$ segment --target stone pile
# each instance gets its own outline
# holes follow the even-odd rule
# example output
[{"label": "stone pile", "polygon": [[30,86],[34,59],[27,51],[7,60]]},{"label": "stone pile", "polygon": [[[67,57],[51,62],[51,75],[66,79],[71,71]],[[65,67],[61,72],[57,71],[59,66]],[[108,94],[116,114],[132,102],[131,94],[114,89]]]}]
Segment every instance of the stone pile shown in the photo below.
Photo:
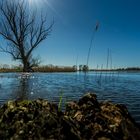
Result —
[{"label": "stone pile", "polygon": [[124,105],[114,104],[110,102],[98,102],[95,94],[88,93],[77,102],[71,102],[67,104],[65,112],[60,111],[57,105],[49,102],[47,100],[39,99],[32,101],[9,101],[0,108],[0,140],[42,140],[140,140],[140,130],[138,126],[130,115],[127,109]]}]

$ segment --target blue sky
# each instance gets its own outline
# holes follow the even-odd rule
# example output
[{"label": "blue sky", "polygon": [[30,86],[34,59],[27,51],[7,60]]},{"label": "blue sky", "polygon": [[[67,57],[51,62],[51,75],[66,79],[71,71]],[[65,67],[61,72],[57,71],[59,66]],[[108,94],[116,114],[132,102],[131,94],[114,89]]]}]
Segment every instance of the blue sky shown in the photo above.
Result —
[{"label": "blue sky", "polygon": [[[95,38],[93,42],[89,60],[89,66],[92,68],[96,68],[98,64],[100,66],[103,64],[106,68],[107,54],[108,47],[111,51],[112,57],[112,63],[113,67],[125,67],[140,66],[140,11],[140,0],[36,0],[36,4],[32,3],[31,8],[37,7],[37,8],[47,12],[49,24],[54,17],[55,23],[51,34],[47,40],[40,44],[40,46],[33,54],[38,55],[42,58],[42,64],[67,65],[75,65],[78,56],[77,64],[86,64],[88,51],[90,44],[91,37],[95,27],[97,20],[100,23],[98,31],[95,34]],[[0,64],[14,64],[15,62],[6,54],[0,53]]]}]

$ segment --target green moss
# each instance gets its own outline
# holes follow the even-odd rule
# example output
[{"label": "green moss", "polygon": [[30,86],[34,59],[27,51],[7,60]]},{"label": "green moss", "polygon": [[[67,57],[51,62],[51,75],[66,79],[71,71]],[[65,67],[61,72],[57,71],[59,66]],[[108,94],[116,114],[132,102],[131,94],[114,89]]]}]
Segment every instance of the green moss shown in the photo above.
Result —
[{"label": "green moss", "polygon": [[24,100],[17,103],[19,104],[17,105],[22,106],[29,106],[27,105],[32,104],[32,101],[28,100]]}]

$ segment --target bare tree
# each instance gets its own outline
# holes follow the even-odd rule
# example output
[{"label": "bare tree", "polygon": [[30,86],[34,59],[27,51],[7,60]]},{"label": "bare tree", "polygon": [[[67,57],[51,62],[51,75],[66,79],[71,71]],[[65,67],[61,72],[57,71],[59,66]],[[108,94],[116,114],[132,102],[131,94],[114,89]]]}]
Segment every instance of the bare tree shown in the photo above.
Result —
[{"label": "bare tree", "polygon": [[32,66],[34,66],[36,59],[32,57],[32,52],[38,47],[41,42],[47,38],[50,33],[52,29],[53,23],[47,27],[46,26],[46,16],[42,16],[45,14],[40,14],[40,16],[36,18],[36,12],[30,11],[26,1],[24,0],[1,0],[0,5],[0,33],[1,37],[7,41],[7,46],[0,46],[0,51],[5,52],[10,54],[14,60],[20,60],[23,65],[23,72],[27,72],[31,70]]}]

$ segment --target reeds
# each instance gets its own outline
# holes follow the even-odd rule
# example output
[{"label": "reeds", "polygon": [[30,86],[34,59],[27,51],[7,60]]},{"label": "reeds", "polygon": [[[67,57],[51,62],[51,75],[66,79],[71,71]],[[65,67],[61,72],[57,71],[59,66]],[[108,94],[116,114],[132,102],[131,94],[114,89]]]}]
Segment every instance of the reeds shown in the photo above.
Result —
[{"label": "reeds", "polygon": [[95,34],[97,31],[99,27],[99,22],[97,22],[94,30],[91,37],[89,49],[88,49],[87,62],[86,66],[88,67],[90,55],[93,44],[93,42],[95,38]]}]

